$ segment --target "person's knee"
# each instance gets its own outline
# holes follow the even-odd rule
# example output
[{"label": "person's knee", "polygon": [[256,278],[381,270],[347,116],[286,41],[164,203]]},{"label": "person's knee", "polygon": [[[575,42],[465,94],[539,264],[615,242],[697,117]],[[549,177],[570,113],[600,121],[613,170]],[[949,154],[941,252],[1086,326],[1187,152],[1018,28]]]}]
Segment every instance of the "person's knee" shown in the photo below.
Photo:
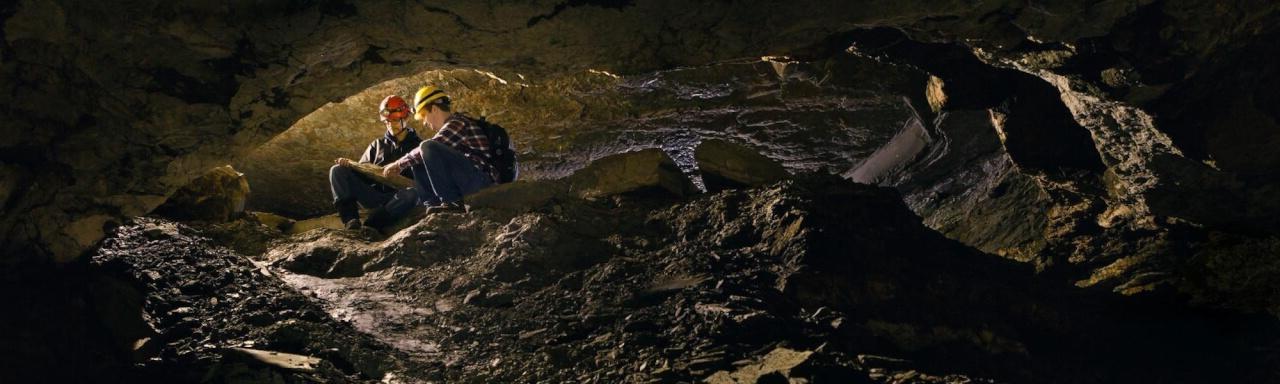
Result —
[{"label": "person's knee", "polygon": [[333,165],[329,171],[329,175],[331,184],[337,183],[335,182],[344,176],[351,171],[346,167],[338,165]]},{"label": "person's knee", "polygon": [[425,140],[420,145],[420,149],[424,159],[431,158],[436,158],[444,151],[448,149],[446,145],[434,140]]}]

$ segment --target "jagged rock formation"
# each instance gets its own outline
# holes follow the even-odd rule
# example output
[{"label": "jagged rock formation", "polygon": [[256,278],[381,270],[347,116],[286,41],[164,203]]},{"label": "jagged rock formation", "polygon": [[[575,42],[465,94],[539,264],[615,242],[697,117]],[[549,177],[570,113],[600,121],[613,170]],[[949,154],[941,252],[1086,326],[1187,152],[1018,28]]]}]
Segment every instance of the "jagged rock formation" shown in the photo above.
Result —
[{"label": "jagged rock formation", "polygon": [[[981,251],[1030,264],[1043,284],[1067,284],[1238,312],[1280,314],[1278,154],[1268,149],[1280,140],[1275,112],[1277,4],[1266,0],[1097,2],[1086,3],[919,1],[860,4],[814,1],[762,4],[733,1],[698,4],[665,0],[439,4],[326,1],[277,3],[167,2],[92,3],[57,0],[25,0],[0,6],[0,206],[0,262],[21,285],[33,276],[94,275],[101,267],[83,265],[108,232],[183,195],[175,192],[216,165],[235,164],[255,188],[248,205],[299,218],[325,213],[322,170],[337,156],[352,156],[380,131],[370,107],[389,90],[405,95],[425,79],[449,86],[467,112],[490,115],[513,131],[533,182],[564,177],[598,159],[624,152],[661,147],[685,173],[696,175],[696,143],[713,138],[748,147],[797,174],[815,171],[895,188],[928,227]],[[853,367],[854,357],[795,346],[742,355],[743,367],[721,367],[728,378],[777,378],[805,365]],[[245,253],[264,253],[285,219],[257,215],[204,229],[210,236]],[[63,320],[110,316],[73,304],[105,299],[81,292],[91,286],[64,282],[48,292],[85,298],[45,312]],[[523,203],[560,204],[568,182],[536,183]],[[95,325],[65,320],[67,333],[114,345]],[[472,302],[522,306],[501,293],[477,292]],[[344,276],[366,273],[364,262],[334,269]],[[113,347],[79,354],[81,363],[113,353]],[[546,228],[549,219],[529,218],[515,227]],[[1019,371],[990,366],[992,377],[1018,377]],[[590,204],[624,203],[607,190]],[[108,289],[127,306],[136,304],[127,290]],[[475,221],[482,231],[508,223]],[[1156,305],[1147,313],[1173,316]],[[990,289],[1025,289],[1021,284]]]},{"label": "jagged rock formation", "polygon": [[[821,55],[847,47],[847,36],[867,26],[896,26],[923,40],[969,42],[987,52],[1046,52],[1028,60],[1042,66],[1079,58],[1082,81],[1097,85],[1107,98],[1123,96],[1170,112],[1167,130],[1194,151],[1193,158],[1222,157],[1226,168],[1251,180],[1269,180],[1266,163],[1236,160],[1231,154],[1266,151],[1234,151],[1233,143],[1266,143],[1272,136],[1266,128],[1234,130],[1214,113],[1179,113],[1183,94],[1216,98],[1235,84],[1251,90],[1266,90],[1267,70],[1255,71],[1257,81],[1220,82],[1215,79],[1254,64],[1242,58],[1266,55],[1274,5],[1263,1],[1237,1],[1219,6],[1190,1],[1076,4],[925,2],[861,5],[815,2],[744,6],[733,2],[701,5],[697,13],[663,1],[485,5],[473,4],[387,6],[330,1],[298,4],[132,3],[127,6],[27,0],[3,7],[3,59],[6,153],[2,194],[6,199],[2,232],[7,254],[45,254],[69,261],[96,242],[104,222],[149,212],[180,186],[218,163],[236,159],[326,102],[339,100],[370,84],[430,68],[472,67],[542,76],[596,69],[626,74],[768,54]],[[1050,74],[1070,71],[1046,66]],[[1233,104],[1248,112],[1247,101]],[[1262,197],[1245,201],[1266,204]]]},{"label": "jagged rock formation", "polygon": [[[870,382],[1075,382],[1186,381],[1270,381],[1276,354],[1255,354],[1267,342],[1254,336],[1278,330],[1240,317],[1217,318],[1218,326],[1205,328],[1206,314],[1165,310],[1145,300],[1125,299],[1035,279],[1032,268],[960,245],[924,227],[892,190],[850,183],[833,177],[807,176],[766,186],[684,198],[656,188],[585,199],[568,191],[524,208],[477,207],[470,213],[437,213],[380,242],[357,232],[321,229],[279,240],[253,263],[200,238],[198,229],[147,219],[122,228],[94,260],[128,285],[140,286],[152,347],[139,354],[165,356],[135,371],[143,379],[204,376],[229,382],[249,375],[293,382],[309,376],[245,361],[234,349],[242,346],[322,358],[321,369],[309,375],[330,380],[413,382],[575,381],[580,382],[694,381],[731,382],[767,376],[815,381]],[[331,324],[295,291],[314,297],[339,324]],[[524,183],[516,189],[535,190],[543,182]],[[165,262],[181,256],[186,263]]]},{"label": "jagged rock formation", "polygon": [[[136,372],[137,378],[118,381],[155,381],[159,378],[180,382],[205,381],[233,383],[239,382],[304,381],[310,373],[342,379],[380,378],[387,372],[406,369],[399,364],[398,353],[324,314],[322,307],[299,292],[285,287],[271,272],[211,242],[186,226],[168,222],[143,219],[133,225],[120,228],[115,235],[94,257],[93,262],[101,266],[107,276],[136,291],[142,311],[132,313],[145,331],[133,345],[138,362],[150,362],[147,370]],[[243,351],[238,348],[303,351],[323,358],[323,362],[304,372],[287,373],[262,364],[234,358]]]}]

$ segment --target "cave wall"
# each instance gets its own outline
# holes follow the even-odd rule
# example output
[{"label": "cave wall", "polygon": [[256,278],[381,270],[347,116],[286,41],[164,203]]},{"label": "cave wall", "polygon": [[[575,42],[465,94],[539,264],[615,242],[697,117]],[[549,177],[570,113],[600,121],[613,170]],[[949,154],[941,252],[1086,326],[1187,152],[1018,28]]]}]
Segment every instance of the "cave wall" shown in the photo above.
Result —
[{"label": "cave wall", "polygon": [[[983,191],[948,204],[912,204],[939,228],[962,228],[1017,212],[1039,212],[1011,238],[996,240],[997,232],[970,233],[971,244],[993,251],[1014,243],[1024,253],[1053,253],[1092,269],[1125,259],[1093,237],[1115,227],[1153,231],[1182,221],[1261,237],[1274,232],[1271,159],[1258,148],[1278,137],[1266,106],[1275,71],[1249,60],[1272,54],[1276,4],[1249,0],[1208,3],[1188,0],[1076,3],[922,1],[860,4],[812,1],[762,4],[730,1],[694,5],[676,1],[538,2],[524,4],[318,1],[271,4],[252,2],[133,2],[122,4],[26,0],[0,7],[3,35],[0,57],[0,119],[0,238],[6,263],[35,260],[71,261],[96,243],[118,218],[146,214],[190,179],[219,164],[238,163],[311,112],[387,80],[435,70],[483,70],[511,82],[588,82],[590,89],[617,89],[618,97],[647,96],[630,81],[691,73],[672,70],[769,55],[792,55],[814,64],[843,52],[869,27],[893,27],[913,41],[965,48],[983,66],[1025,73],[1037,89],[1054,89],[1076,125],[1047,131],[1034,119],[993,151],[952,154],[962,165],[923,181],[900,173],[904,195],[921,197],[958,174],[983,175]],[[588,108],[584,121],[644,122],[641,134],[628,133],[629,126],[603,124],[597,140],[632,137],[629,145],[643,145],[665,126],[721,127],[774,157],[806,170],[821,167],[805,159],[833,157],[850,167],[872,151],[813,153],[800,145],[778,146],[769,124],[723,124],[724,114],[680,114],[664,105],[674,102],[708,109],[736,99],[701,101],[680,98],[675,88],[659,88],[654,107]],[[951,108],[921,113],[932,135],[946,132],[946,119],[978,121],[998,92],[965,93],[957,89],[1007,86],[957,64],[951,73],[910,60],[905,64],[950,83]],[[549,164],[565,158],[564,171],[593,156],[592,149],[543,150],[549,145],[530,142],[530,159],[546,160],[547,175],[561,171]],[[1076,149],[1090,143],[1097,153],[1062,163],[1034,156],[1057,142],[1064,134]],[[480,106],[511,104],[510,89],[478,98]],[[1189,105],[1225,106],[1206,113],[1178,114]],[[758,123],[789,110],[763,107]],[[935,145],[914,161],[946,157]],[[595,111],[625,111],[617,117],[592,117]],[[928,162],[903,165],[905,170],[922,171]],[[878,61],[899,53],[880,52],[866,57]],[[580,132],[568,124],[547,132]],[[557,141],[539,132],[529,140]],[[514,119],[511,127],[539,126]]]},{"label": "cave wall", "polygon": [[379,82],[433,68],[465,66],[513,69],[535,74],[596,68],[623,73],[699,64],[724,59],[792,52],[862,23],[886,22],[885,14],[913,20],[938,12],[971,12],[962,2],[854,7],[836,3],[778,4],[712,3],[690,12],[686,3],[670,1],[501,4],[463,3],[455,4],[329,1],[280,3],[139,1],[124,4],[28,0],[3,6],[3,116],[3,194],[6,199],[0,229],[7,261],[49,256],[59,261],[73,260],[102,237],[104,228],[120,217],[144,214],[161,203],[168,194],[205,170],[239,158],[317,108]]}]

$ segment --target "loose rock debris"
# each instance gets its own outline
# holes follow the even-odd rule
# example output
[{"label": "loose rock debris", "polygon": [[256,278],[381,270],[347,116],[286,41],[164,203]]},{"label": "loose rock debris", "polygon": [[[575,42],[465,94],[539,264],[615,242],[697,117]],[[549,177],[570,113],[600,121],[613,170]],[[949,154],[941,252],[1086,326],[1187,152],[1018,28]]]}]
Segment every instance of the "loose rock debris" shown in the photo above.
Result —
[{"label": "loose rock debris", "polygon": [[[760,187],[689,197],[644,189],[592,200],[554,195],[524,209],[475,207],[471,212],[434,214],[383,240],[341,230],[320,229],[271,241],[260,255],[239,255],[200,236],[203,229],[149,218],[121,228],[94,259],[147,292],[144,316],[155,329],[158,353],[141,363],[153,371],[220,382],[267,377],[280,382],[704,382],[980,383],[985,382],[1095,382],[1098,377],[1126,380],[1218,377],[1267,378],[1265,370],[1247,368],[1264,357],[1247,354],[1243,340],[1200,328],[1194,315],[1154,312],[1139,302],[1119,305],[1116,298],[1037,281],[1028,266],[973,250],[926,229],[893,191],[822,176],[805,176]],[[229,348],[251,348],[320,358],[313,372],[301,372],[227,358]],[[1166,349],[1169,340],[1204,348]]]}]

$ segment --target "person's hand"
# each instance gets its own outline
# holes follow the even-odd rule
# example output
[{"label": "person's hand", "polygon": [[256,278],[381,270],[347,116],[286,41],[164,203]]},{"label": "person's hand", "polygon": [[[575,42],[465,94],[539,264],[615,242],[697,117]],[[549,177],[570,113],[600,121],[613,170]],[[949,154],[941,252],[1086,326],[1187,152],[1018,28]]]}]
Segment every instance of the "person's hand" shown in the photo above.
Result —
[{"label": "person's hand", "polygon": [[401,170],[397,162],[392,162],[384,167],[383,170],[382,175],[389,178],[393,175],[398,174]]},{"label": "person's hand", "polygon": [[350,160],[346,158],[338,158],[335,160],[335,164],[339,166],[348,166],[351,164],[351,160]]}]

